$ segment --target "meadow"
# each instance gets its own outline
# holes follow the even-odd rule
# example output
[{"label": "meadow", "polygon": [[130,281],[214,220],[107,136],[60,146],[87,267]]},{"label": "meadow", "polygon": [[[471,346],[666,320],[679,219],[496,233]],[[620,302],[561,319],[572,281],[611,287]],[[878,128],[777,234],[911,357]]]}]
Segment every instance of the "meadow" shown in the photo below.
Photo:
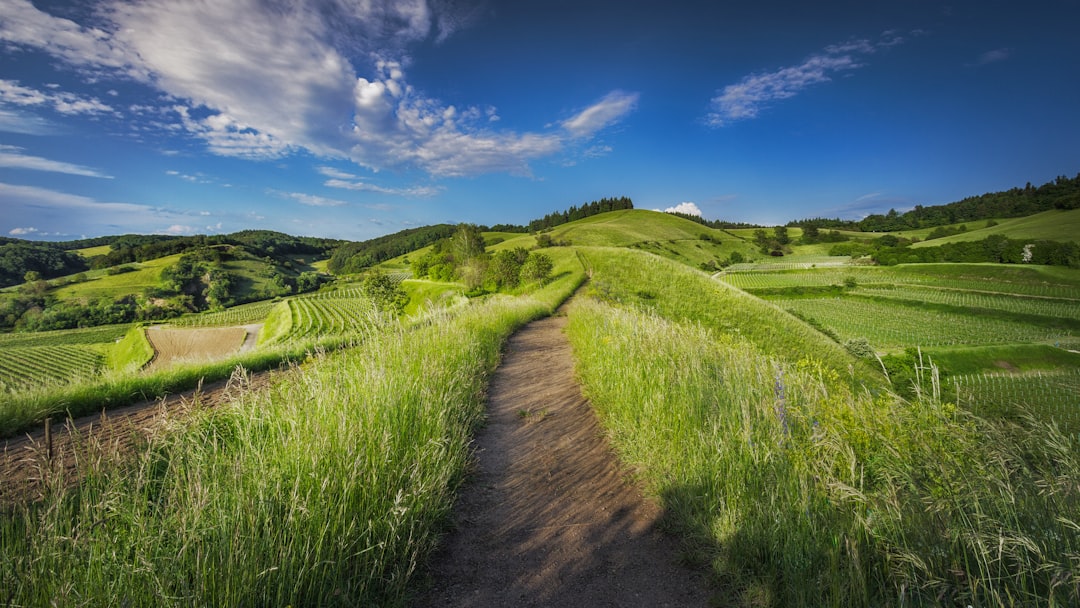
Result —
[{"label": "meadow", "polygon": [[[927,393],[912,402],[853,379],[842,357],[817,357],[831,342],[819,333],[817,350],[709,320],[712,309],[723,309],[755,326],[761,322],[759,303],[710,286],[708,277],[687,269],[621,253],[586,253],[593,274],[588,297],[570,308],[570,334],[585,389],[624,464],[638,473],[668,512],[667,526],[686,540],[689,556],[712,571],[715,582],[730,592],[738,606],[1074,605],[1080,600],[1080,581],[1075,562],[1080,546],[1080,490],[1073,481],[1080,472],[1080,450],[1051,423],[1034,417],[1012,421],[981,417]],[[654,274],[653,306],[634,293],[640,283],[620,280],[634,273]],[[693,282],[713,298],[683,297]]]},{"label": "meadow", "polygon": [[[1080,402],[1080,354],[1066,352],[1080,299],[1080,270],[960,263],[879,268],[848,265],[817,253],[732,268],[714,277],[695,269],[707,256],[751,247],[733,231],[716,231],[673,216],[639,211],[604,213],[550,231],[574,246],[544,249],[557,262],[551,283],[467,300],[456,284],[406,279],[404,256],[384,265],[410,294],[409,316],[399,320],[375,310],[355,285],[183,319],[187,325],[226,326],[264,322],[259,349],[217,362],[144,374],[105,374],[99,381],[0,398],[0,431],[24,428],[49,415],[89,411],[244,371],[290,366],[268,389],[248,391],[233,403],[177,421],[125,460],[80,462],[85,481],[73,490],[56,481],[44,501],[0,514],[0,594],[10,605],[403,605],[434,548],[469,465],[471,435],[482,422],[486,383],[507,337],[521,324],[550,313],[584,283],[567,312],[579,377],[620,460],[666,512],[663,525],[683,542],[685,553],[736,606],[1080,606]],[[144,356],[141,327],[124,327],[51,333],[49,345],[118,343],[104,367],[134,365]],[[900,397],[880,358],[847,344],[863,338],[888,361],[919,354],[909,398]],[[532,246],[536,236],[507,233],[492,249]],[[30,347],[27,337],[0,335],[0,346]]]},{"label": "meadow", "polygon": [[382,325],[352,348],[313,359],[264,391],[251,391],[231,405],[198,414],[151,441],[137,457],[114,469],[90,470],[78,491],[55,490],[42,504],[24,506],[0,521],[0,584],[14,605],[69,603],[178,606],[199,605],[303,605],[340,606],[401,604],[415,571],[433,548],[468,461],[471,432],[481,420],[485,380],[497,363],[502,343],[517,326],[549,312],[574,291],[584,276],[565,267],[561,277],[532,295],[491,297],[469,306],[435,310],[415,323]]}]

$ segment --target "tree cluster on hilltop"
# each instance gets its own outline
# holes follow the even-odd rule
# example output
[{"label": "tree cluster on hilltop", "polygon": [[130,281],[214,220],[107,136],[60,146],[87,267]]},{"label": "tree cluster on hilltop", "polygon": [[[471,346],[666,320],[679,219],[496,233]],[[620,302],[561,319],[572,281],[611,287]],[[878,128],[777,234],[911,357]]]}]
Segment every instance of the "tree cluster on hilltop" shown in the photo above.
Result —
[{"label": "tree cluster on hilltop", "polygon": [[487,253],[480,226],[469,224],[460,224],[451,237],[437,241],[429,252],[411,261],[411,269],[414,277],[445,281],[461,281],[471,293],[475,294],[513,289],[523,283],[547,281],[553,269],[553,262],[548,255],[520,247]]},{"label": "tree cluster on hilltop", "polygon": [[629,197],[619,197],[615,198],[605,198],[584,204],[580,207],[572,206],[567,210],[560,212],[553,212],[541,218],[532,220],[528,225],[528,232],[537,232],[595,215],[612,211],[634,209],[632,201]]},{"label": "tree cluster on hilltop", "polygon": [[822,218],[810,218],[789,222],[788,226],[832,228],[866,232],[888,232],[940,226],[984,219],[1021,217],[1054,209],[1068,210],[1080,208],[1080,174],[1072,178],[1061,176],[1039,187],[1034,187],[1029,183],[1023,188],[1013,188],[1007,191],[981,194],[943,205],[927,206],[917,205],[909,211],[901,213],[893,209],[884,214],[872,214],[858,221]]},{"label": "tree cluster on hilltop", "polygon": [[334,274],[348,274],[357,273],[369,267],[427,246],[452,235],[457,227],[446,223],[404,230],[365,241],[346,243],[335,250],[328,264],[328,270]]},{"label": "tree cluster on hilltop", "polygon": [[327,270],[334,274],[354,274],[391,259],[430,245],[451,236],[462,226],[472,226],[482,232],[502,232],[519,233],[536,232],[604,212],[634,208],[631,199],[627,197],[603,199],[584,204],[580,207],[574,206],[565,211],[551,213],[524,226],[511,224],[497,224],[490,227],[470,224],[440,224],[404,230],[365,241],[344,244],[337,249],[331,257]]},{"label": "tree cluster on hilltop", "polygon": [[759,225],[751,223],[726,221],[727,220],[708,220],[701,216],[679,212],[667,211],[666,213],[677,216],[714,229],[732,229],[759,228]]},{"label": "tree cluster on hilltop", "polygon": [[0,245],[0,288],[19,284],[31,279],[26,278],[30,272],[33,280],[46,279],[82,272],[89,269],[89,263],[81,256],[51,244],[12,240]]}]

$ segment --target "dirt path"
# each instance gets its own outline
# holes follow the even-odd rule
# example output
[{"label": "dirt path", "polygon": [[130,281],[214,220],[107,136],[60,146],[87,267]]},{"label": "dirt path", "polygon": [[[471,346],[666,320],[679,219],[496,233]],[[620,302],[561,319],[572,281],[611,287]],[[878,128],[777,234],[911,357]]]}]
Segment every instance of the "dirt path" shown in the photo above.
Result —
[{"label": "dirt path", "polygon": [[241,392],[269,384],[271,372],[262,372],[245,377],[219,381],[159,400],[147,401],[60,423],[53,424],[53,458],[51,463],[47,460],[44,427],[7,439],[0,439],[0,511],[20,502],[40,500],[44,479],[60,476],[63,483],[72,484],[78,480],[80,468],[95,460],[110,459],[127,452],[171,419],[185,415],[191,407],[213,407],[229,401]]},{"label": "dirt path", "polygon": [[490,385],[487,425],[477,435],[478,464],[454,510],[455,528],[433,559],[429,583],[412,604],[417,607],[436,606],[707,606],[710,600],[702,577],[680,565],[674,541],[655,530],[660,508],[645,500],[619,469],[590,408],[574,378],[570,346],[563,332],[566,317],[557,316],[532,323],[511,337],[506,354]]}]

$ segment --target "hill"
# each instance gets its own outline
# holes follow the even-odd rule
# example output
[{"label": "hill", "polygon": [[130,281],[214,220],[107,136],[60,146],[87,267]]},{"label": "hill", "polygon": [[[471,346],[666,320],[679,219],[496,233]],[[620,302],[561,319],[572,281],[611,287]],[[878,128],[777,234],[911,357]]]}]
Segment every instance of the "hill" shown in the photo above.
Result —
[{"label": "hill", "polygon": [[1063,241],[1074,241],[1080,238],[1080,209],[1062,210],[1055,209],[1017,218],[996,220],[994,225],[977,228],[967,225],[968,229],[962,232],[913,244],[915,248],[941,245],[946,243],[978,241],[992,235],[1001,235],[1011,239],[1021,239]]}]

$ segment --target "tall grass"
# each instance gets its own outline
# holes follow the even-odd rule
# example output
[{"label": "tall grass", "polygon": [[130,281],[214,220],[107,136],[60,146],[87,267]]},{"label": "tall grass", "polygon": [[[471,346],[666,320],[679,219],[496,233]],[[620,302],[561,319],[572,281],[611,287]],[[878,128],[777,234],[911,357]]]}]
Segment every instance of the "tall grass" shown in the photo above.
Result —
[{"label": "tall grass", "polygon": [[666,259],[640,252],[615,249],[582,248],[582,256],[593,274],[588,290],[595,296],[608,302],[638,306],[677,321],[698,324],[718,334],[742,335],[765,352],[781,358],[801,358],[802,353],[811,353],[834,369],[844,370],[856,381],[876,388],[884,385],[880,372],[852,356],[828,337],[775,306],[711,278],[707,274]]},{"label": "tall grass", "polygon": [[520,323],[548,310],[537,301],[494,301],[459,317],[440,319],[414,331],[387,331],[348,351],[329,356],[266,391],[246,396],[221,411],[207,412],[151,444],[131,467],[113,474],[93,476],[76,492],[52,498],[2,525],[3,585],[17,605],[76,604],[101,605],[309,605],[330,606],[381,605],[399,600],[414,568],[435,543],[436,523],[445,515],[467,459],[470,432],[481,416],[485,378],[497,361],[502,340]]},{"label": "tall grass", "polygon": [[846,373],[806,351],[783,357],[767,352],[733,331],[719,333],[701,325],[664,319],[665,309],[583,300],[571,307],[569,331],[584,386],[620,456],[663,501],[671,527],[687,539],[689,555],[711,567],[717,582],[744,606],[1070,606],[1080,601],[1080,455],[1055,428],[1031,420],[1025,427],[990,422],[929,398],[910,403],[886,392],[873,396],[846,380]]},{"label": "tall grass", "polygon": [[168,433],[157,435],[136,458],[113,469],[84,462],[86,480],[73,492],[58,486],[41,504],[26,507],[0,521],[0,600],[16,605],[303,606],[401,605],[411,575],[432,548],[468,461],[470,434],[482,416],[485,385],[507,336],[520,325],[549,312],[575,289],[583,274],[570,272],[530,297],[493,297],[473,306],[437,311],[410,326],[390,324],[352,348],[314,359],[264,391],[247,393],[230,405],[196,414]]}]

